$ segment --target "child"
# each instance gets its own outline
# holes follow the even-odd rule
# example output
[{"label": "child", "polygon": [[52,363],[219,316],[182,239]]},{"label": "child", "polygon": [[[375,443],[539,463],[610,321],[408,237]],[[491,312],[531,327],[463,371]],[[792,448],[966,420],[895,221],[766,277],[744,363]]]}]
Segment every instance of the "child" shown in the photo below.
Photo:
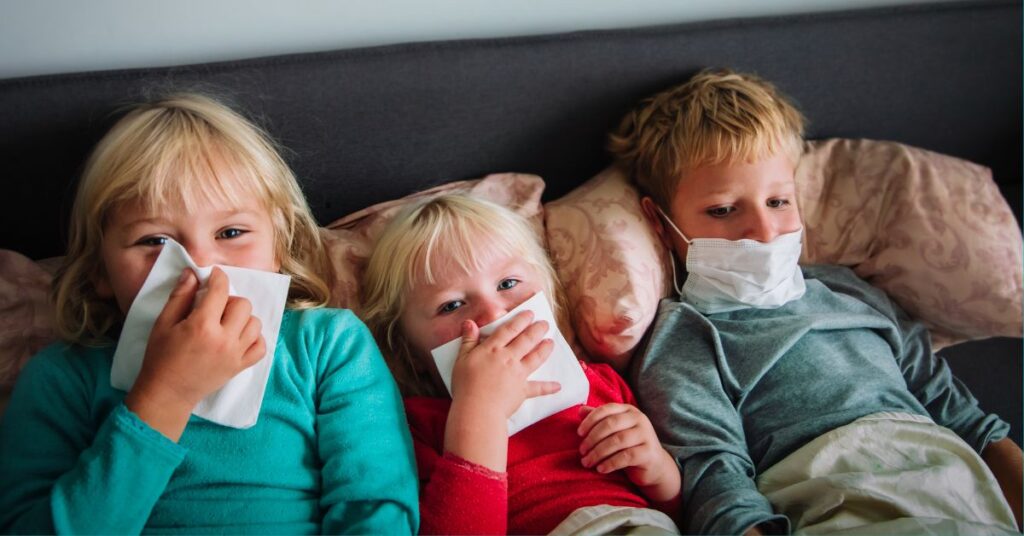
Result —
[{"label": "child", "polygon": [[[418,461],[421,486],[422,534],[497,533],[603,533],[635,526],[661,533],[676,532],[674,522],[662,513],[646,508],[651,504],[670,509],[679,501],[680,476],[675,463],[659,443],[647,418],[633,404],[633,397],[623,380],[607,365],[580,362],[591,387],[587,405],[571,407],[542,420],[509,437],[506,421],[526,399],[558,391],[558,383],[526,381],[552,350],[551,340],[542,338],[551,325],[532,321],[532,313],[522,312],[481,342],[479,328],[501,317],[538,292],[559,297],[554,272],[535,233],[523,218],[496,204],[464,195],[446,195],[422,201],[396,216],[383,233],[364,275],[364,318],[373,331],[404,395]],[[449,398],[429,351],[460,336],[463,342],[452,373],[453,396]],[[557,297],[553,306],[556,317],[564,323]]]},{"label": "child", "polygon": [[[318,533],[412,533],[418,522],[413,454],[397,390],[366,327],[348,311],[321,308],[328,296],[324,270],[327,266],[317,227],[295,179],[266,134],[218,101],[186,93],[136,107],[114,125],[94,150],[84,170],[71,216],[69,252],[53,284],[61,339],[30,360],[20,376],[0,429],[0,531],[19,533],[138,533],[142,531]],[[291,275],[289,299],[276,346],[266,358],[274,360],[257,423],[249,429],[228,428],[190,415],[198,402],[266,354],[259,320],[252,316],[249,300],[229,296],[227,275],[215,267],[202,292],[194,273],[186,268],[151,332],[141,372],[128,393],[110,387],[111,366],[120,324],[167,240],[178,241],[199,266],[222,264]]]},{"label": "child", "polygon": [[802,148],[803,118],[771,85],[755,77],[726,71],[703,71],[688,82],[647,99],[625,118],[610,142],[610,149],[647,196],[641,200],[646,216],[686,270],[679,300],[663,300],[643,353],[634,361],[632,373],[641,403],[684,473],[684,531],[725,534],[800,531],[824,533],[842,530],[892,533],[1015,532],[1020,523],[1021,451],[1007,436],[1008,424],[978,409],[975,399],[931,350],[927,331],[909,320],[879,291],[855,277],[849,269],[832,266],[799,267],[802,226],[795,195],[794,170]]}]

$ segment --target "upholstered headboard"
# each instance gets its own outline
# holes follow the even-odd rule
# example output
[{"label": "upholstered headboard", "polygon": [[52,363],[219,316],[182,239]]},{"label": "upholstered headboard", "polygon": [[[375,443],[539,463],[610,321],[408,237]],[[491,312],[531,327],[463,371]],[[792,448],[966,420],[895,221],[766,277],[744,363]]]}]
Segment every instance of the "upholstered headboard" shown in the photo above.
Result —
[{"label": "upholstered headboard", "polygon": [[[810,121],[809,137],[858,137],[893,140],[968,159],[992,168],[997,182],[1019,217],[1022,175],[1021,4],[1015,0],[983,0],[604,31],[590,31],[546,36],[419,43],[176,67],[95,72],[0,80],[0,248],[13,249],[37,259],[61,254],[71,191],[84,156],[113,119],[115,107],[168,87],[206,89],[229,97],[257,117],[284,146],[319,220],[324,223],[363,207],[439,183],[501,171],[535,172],[548,182],[546,200],[559,197],[607,165],[605,134],[634,102],[707,66],[729,66],[771,79],[796,101]],[[1020,440],[1021,341],[1000,339],[954,347],[947,352],[986,405],[1012,420]]]}]

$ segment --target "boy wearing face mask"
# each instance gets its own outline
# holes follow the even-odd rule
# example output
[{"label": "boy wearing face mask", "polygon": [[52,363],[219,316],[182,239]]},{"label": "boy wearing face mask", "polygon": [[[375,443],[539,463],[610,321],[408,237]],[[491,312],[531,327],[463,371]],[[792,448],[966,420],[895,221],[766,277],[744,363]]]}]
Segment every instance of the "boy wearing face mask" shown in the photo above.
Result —
[{"label": "boy wearing face mask", "polygon": [[881,292],[841,266],[798,266],[803,228],[796,202],[794,170],[802,150],[803,116],[770,84],[754,76],[707,69],[681,85],[648,98],[626,116],[610,140],[610,150],[643,192],[643,211],[663,242],[675,252],[674,279],[679,298],[663,300],[647,341],[630,371],[639,402],[683,473],[683,533],[747,534],[844,531],[970,533],[1018,532],[1021,522],[1022,452],[1007,436],[1010,426],[993,414],[984,413],[966,387],[953,377],[946,363],[932,353],[927,330],[911,320]]}]

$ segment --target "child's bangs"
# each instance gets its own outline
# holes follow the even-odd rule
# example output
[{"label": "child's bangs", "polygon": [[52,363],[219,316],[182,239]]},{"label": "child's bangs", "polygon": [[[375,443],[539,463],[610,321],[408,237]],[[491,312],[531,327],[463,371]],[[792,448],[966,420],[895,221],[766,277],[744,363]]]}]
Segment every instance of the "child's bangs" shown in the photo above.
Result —
[{"label": "child's bangs", "polygon": [[413,256],[413,262],[409,264],[408,280],[414,283],[436,284],[441,275],[456,269],[464,274],[472,274],[480,271],[495,258],[528,257],[529,250],[513,232],[503,232],[497,222],[482,218],[468,217],[464,214],[454,217],[450,214],[435,225],[427,225],[416,228],[423,235],[412,241],[420,244]]},{"label": "child's bangs", "polygon": [[124,192],[124,197],[138,199],[150,210],[158,206],[179,206],[187,213],[192,213],[201,205],[212,205],[238,209],[246,198],[257,199],[264,204],[269,197],[267,185],[258,171],[235,156],[217,140],[184,138],[172,143],[151,160],[152,165],[139,169],[139,176],[130,189]]}]

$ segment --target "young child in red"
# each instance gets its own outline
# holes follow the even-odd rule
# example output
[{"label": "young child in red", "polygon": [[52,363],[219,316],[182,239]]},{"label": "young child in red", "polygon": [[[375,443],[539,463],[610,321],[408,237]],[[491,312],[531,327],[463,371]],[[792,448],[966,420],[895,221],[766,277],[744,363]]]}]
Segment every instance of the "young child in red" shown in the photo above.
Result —
[{"label": "young child in red", "polygon": [[[364,318],[373,332],[402,390],[415,448],[421,484],[421,533],[604,533],[636,526],[667,533],[678,531],[670,518],[658,510],[678,512],[680,477],[676,464],[660,444],[648,419],[637,408],[628,386],[608,365],[579,362],[591,386],[587,403],[566,409],[508,436],[507,420],[526,399],[558,392],[558,383],[527,380],[552,351],[552,341],[543,337],[552,327],[523,311],[481,341],[479,328],[500,318],[538,292],[560,296],[547,255],[530,225],[518,215],[493,203],[463,195],[445,195],[423,201],[397,216],[384,232],[368,264],[364,280]],[[429,351],[461,336],[462,345],[452,373],[450,398]],[[567,325],[556,297],[553,309],[560,323]]]}]

